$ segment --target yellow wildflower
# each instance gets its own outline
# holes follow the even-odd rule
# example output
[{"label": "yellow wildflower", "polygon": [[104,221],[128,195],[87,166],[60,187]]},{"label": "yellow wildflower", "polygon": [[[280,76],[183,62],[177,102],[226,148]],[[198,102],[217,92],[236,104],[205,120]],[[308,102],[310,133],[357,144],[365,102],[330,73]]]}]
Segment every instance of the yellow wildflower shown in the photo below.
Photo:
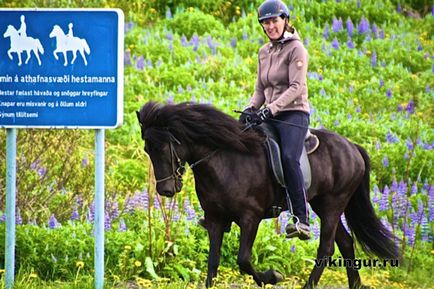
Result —
[{"label": "yellow wildflower", "polygon": [[39,277],[38,276],[36,273],[31,273],[29,276],[29,277],[34,279]]},{"label": "yellow wildflower", "polygon": [[132,249],[131,246],[127,245],[123,248],[126,250],[131,250]]},{"label": "yellow wildflower", "polygon": [[134,265],[137,267],[139,267],[143,264],[139,261],[137,259],[134,263]]},{"label": "yellow wildflower", "polygon": [[84,266],[84,262],[80,261],[77,261],[76,263],[76,267],[79,267],[77,268],[82,269]]}]

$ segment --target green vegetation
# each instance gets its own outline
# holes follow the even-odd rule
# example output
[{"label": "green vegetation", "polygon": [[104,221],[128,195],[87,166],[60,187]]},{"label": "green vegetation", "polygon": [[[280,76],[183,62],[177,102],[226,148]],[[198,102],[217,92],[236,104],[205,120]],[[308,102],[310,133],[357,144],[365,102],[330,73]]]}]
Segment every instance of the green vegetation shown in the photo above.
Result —
[{"label": "green vegetation", "polygon": [[[256,20],[255,9],[261,1],[230,0],[112,1],[45,1],[0,1],[1,7],[120,7],[126,15],[125,53],[124,126],[106,132],[106,288],[195,288],[205,280],[208,243],[207,234],[196,225],[197,219],[202,213],[195,194],[191,170],[186,172],[183,190],[173,199],[163,199],[156,194],[149,160],[145,154],[135,113],[146,101],[174,102],[191,101],[211,104],[234,117],[239,117],[232,111],[244,107],[252,93],[256,75],[257,50],[267,40]],[[311,126],[329,128],[349,138],[367,149],[372,161],[372,199],[380,217],[401,239],[402,260],[398,267],[361,268],[363,283],[380,288],[432,288],[434,271],[433,245],[434,219],[433,153],[434,45],[434,13],[428,1],[417,0],[401,2],[392,0],[372,1],[310,1],[289,1],[292,22],[300,33],[309,52],[309,93],[312,106]],[[94,183],[93,132],[77,130],[19,130],[17,164],[17,288],[93,288],[93,211]],[[278,219],[261,224],[254,248],[253,262],[261,269],[272,267],[286,274],[285,286],[296,288],[303,284],[313,266],[318,240],[306,242],[287,240],[279,234],[287,218],[283,215]],[[238,273],[236,258],[238,247],[238,227],[234,224],[231,232],[225,236],[217,288],[228,288],[230,284],[241,284],[242,288],[255,288],[250,279]],[[0,166],[0,279],[3,278],[4,259],[5,161]],[[346,276],[344,268],[327,268],[320,282],[320,286],[346,286]],[[311,219],[313,230],[318,234],[319,220],[314,214]],[[0,130],[0,147],[5,148],[5,130]],[[358,249],[357,258],[371,259]],[[0,150],[0,159],[5,160],[5,150]]]}]

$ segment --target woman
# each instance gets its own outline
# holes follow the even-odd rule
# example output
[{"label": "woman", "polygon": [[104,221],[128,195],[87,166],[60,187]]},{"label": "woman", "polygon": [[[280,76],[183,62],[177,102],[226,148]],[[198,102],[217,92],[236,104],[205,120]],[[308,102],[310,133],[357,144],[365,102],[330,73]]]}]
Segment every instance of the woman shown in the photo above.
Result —
[{"label": "woman", "polygon": [[[304,183],[299,161],[302,151],[309,121],[309,111],[307,81],[307,74],[308,54],[295,28],[289,25],[289,11],[285,4],[278,0],[267,0],[258,8],[258,19],[265,33],[270,41],[259,49],[257,80],[255,91],[248,106],[240,118],[242,123],[250,122],[258,124],[265,121],[274,127],[280,136],[283,166],[292,206],[295,224],[287,224],[286,229],[288,238],[298,237],[303,240],[310,239],[310,234],[306,195],[304,187]],[[264,104],[265,108],[260,109]]]}]

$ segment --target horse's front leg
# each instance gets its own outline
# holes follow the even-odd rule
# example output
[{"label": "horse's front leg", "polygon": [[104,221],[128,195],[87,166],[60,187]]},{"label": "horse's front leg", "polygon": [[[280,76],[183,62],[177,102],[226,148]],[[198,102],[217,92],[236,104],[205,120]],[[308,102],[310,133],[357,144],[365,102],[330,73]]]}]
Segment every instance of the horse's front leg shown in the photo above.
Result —
[{"label": "horse's front leg", "polygon": [[68,62],[67,59],[67,55],[66,51],[63,51],[64,59],[64,66],[67,66]]},{"label": "horse's front leg", "polygon": [[27,56],[25,63],[26,64],[28,64],[28,60],[29,61],[31,56],[30,51],[31,50],[26,50]]},{"label": "horse's front leg", "polygon": [[12,52],[10,48],[7,52],[8,56],[10,60],[13,60]]},{"label": "horse's front leg", "polygon": [[240,233],[240,247],[238,257],[238,263],[240,270],[252,276],[255,281],[259,286],[263,286],[265,284],[275,284],[283,280],[283,276],[279,273],[271,269],[266,272],[257,272],[252,265],[250,260],[251,258],[253,244],[256,237],[260,219],[255,221],[255,218],[247,217],[243,220],[241,220],[240,225],[241,232]]},{"label": "horse's front leg", "polygon": [[22,62],[21,56],[21,52],[18,51],[17,54],[19,62],[18,61],[18,66],[21,66]]},{"label": "horse's front leg", "polygon": [[53,54],[56,60],[58,60],[59,59],[57,55],[58,51],[57,49],[53,51]]},{"label": "horse's front leg", "polygon": [[217,275],[217,269],[219,265],[220,257],[220,253],[224,231],[225,224],[218,222],[209,221],[207,220],[207,226],[206,226],[208,233],[210,245],[209,249],[208,262],[208,272],[206,282],[206,287],[212,287],[213,280]]}]

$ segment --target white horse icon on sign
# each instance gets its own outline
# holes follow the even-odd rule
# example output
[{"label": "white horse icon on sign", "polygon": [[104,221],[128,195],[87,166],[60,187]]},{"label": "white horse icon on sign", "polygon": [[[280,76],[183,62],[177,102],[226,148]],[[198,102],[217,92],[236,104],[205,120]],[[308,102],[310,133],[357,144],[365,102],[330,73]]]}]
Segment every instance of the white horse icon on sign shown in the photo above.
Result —
[{"label": "white horse icon on sign", "polygon": [[39,40],[31,37],[28,37],[26,29],[25,16],[21,14],[21,27],[17,31],[12,25],[8,25],[7,29],[3,36],[5,38],[10,37],[10,43],[11,41],[10,49],[6,52],[11,60],[13,59],[12,52],[17,53],[18,59],[18,65],[21,66],[22,62],[21,57],[21,53],[25,50],[27,54],[27,58],[24,64],[27,64],[30,60],[32,50],[36,57],[40,66],[41,62],[39,55],[39,51],[42,55],[44,53],[44,49]]},{"label": "white horse icon on sign", "polygon": [[50,38],[56,37],[56,49],[52,52],[56,60],[60,59],[57,54],[59,52],[63,53],[64,59],[64,66],[68,66],[67,51],[72,51],[73,55],[71,62],[73,65],[77,56],[77,51],[79,51],[83,59],[85,65],[87,66],[87,62],[86,58],[85,53],[90,54],[90,49],[85,39],[78,38],[73,36],[72,27],[73,29],[73,25],[71,22],[69,25],[69,31],[66,35],[62,29],[61,29],[59,25],[54,25],[52,30],[49,35]]}]

